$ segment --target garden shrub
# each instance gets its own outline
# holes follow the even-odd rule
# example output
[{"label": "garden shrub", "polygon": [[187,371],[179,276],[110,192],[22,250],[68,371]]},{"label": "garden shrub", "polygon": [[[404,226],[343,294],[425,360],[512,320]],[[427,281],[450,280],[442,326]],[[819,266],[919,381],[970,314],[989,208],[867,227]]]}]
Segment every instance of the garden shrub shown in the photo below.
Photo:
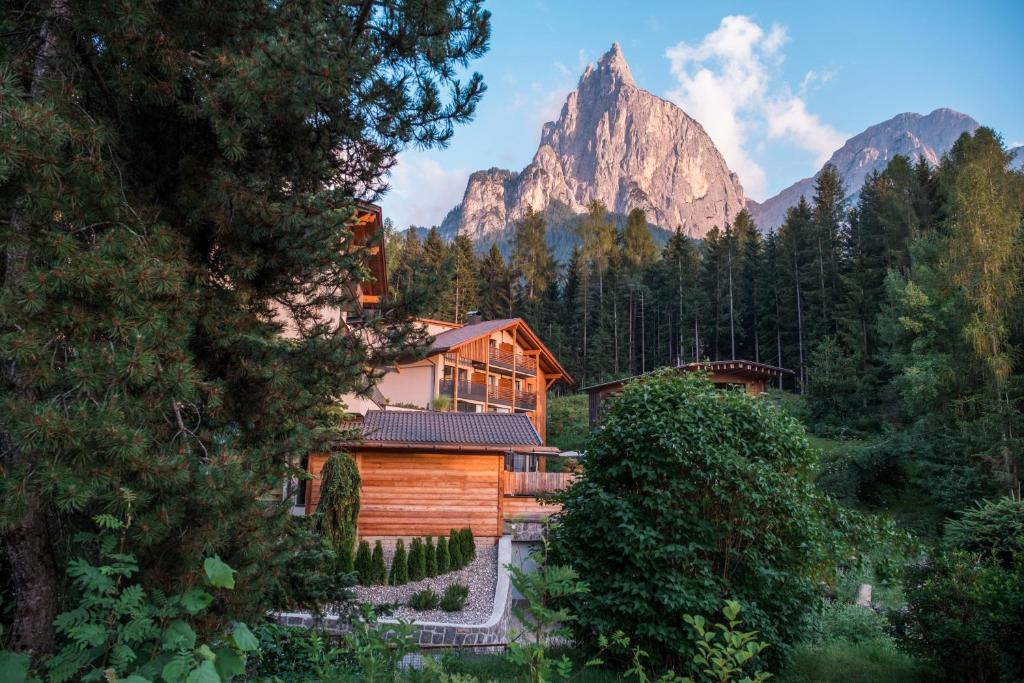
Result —
[{"label": "garden shrub", "polygon": [[1024,668],[1024,650],[1021,646],[1021,636],[1024,632],[1024,557],[1017,555],[1004,562],[994,555],[974,554],[960,550],[936,554],[926,562],[909,566],[905,575],[906,607],[892,617],[898,635],[907,649],[935,662],[942,670],[947,680],[968,681],[1019,681]]},{"label": "garden shrub", "polygon": [[419,551],[416,557],[416,570],[421,579],[423,578],[427,578],[427,562],[426,555],[427,551],[426,544],[424,539],[417,538],[414,542],[419,543]]},{"label": "garden shrub", "polygon": [[413,594],[408,601],[408,605],[412,608],[419,611],[431,610],[435,609],[439,606],[441,598],[432,588],[426,588]]},{"label": "garden shrub", "polygon": [[449,549],[447,539],[443,536],[439,536],[436,545],[436,564],[438,574],[443,574],[448,572],[450,568],[450,562]]},{"label": "garden shrub", "polygon": [[835,504],[816,489],[812,480],[815,457],[801,425],[770,402],[741,392],[716,390],[703,374],[668,371],[626,384],[622,392],[609,400],[603,427],[589,442],[583,475],[556,499],[564,505],[551,529],[555,562],[572,565],[591,587],[588,596],[572,601],[584,637],[621,630],[665,669],[688,667],[696,651],[694,635],[678,615],[716,613],[725,598],[738,602],[748,628],[771,647],[764,656],[776,664],[802,634],[805,612],[817,600],[816,580],[828,577],[835,565],[833,546],[842,545],[828,518]]},{"label": "garden shrub", "polygon": [[408,570],[410,581],[417,581],[425,578],[424,573],[425,563],[422,561],[423,557],[423,546],[420,538],[417,537],[412,539],[408,559]]},{"label": "garden shrub", "polygon": [[458,532],[460,538],[462,554],[464,563],[468,564],[475,559],[476,555],[475,542],[471,529],[467,527],[462,529]]},{"label": "garden shrub", "polygon": [[316,528],[329,544],[337,557],[337,569],[342,572],[349,572],[353,570],[353,551],[355,543],[360,502],[360,488],[361,480],[357,466],[351,456],[345,453],[334,453],[328,458],[320,472],[321,484],[319,502],[314,516]]},{"label": "garden shrub", "polygon": [[438,575],[437,564],[436,550],[433,542],[433,538],[429,536],[425,538],[424,546],[425,564],[425,575],[428,577],[434,577]]},{"label": "garden shrub", "polygon": [[359,543],[354,562],[354,568],[357,574],[359,584],[365,586],[373,585],[374,577],[372,563],[371,547],[368,541],[364,540]]},{"label": "garden shrub", "polygon": [[460,540],[456,531],[454,529],[450,531],[448,539],[448,547],[450,559],[450,571],[460,570],[465,564],[462,552]]},{"label": "garden shrub", "polygon": [[460,583],[455,583],[446,587],[440,602],[441,609],[448,612],[453,612],[461,610],[464,606],[468,598],[470,592],[468,586]]},{"label": "garden shrub", "polygon": [[398,539],[396,543],[396,549],[392,561],[388,584],[397,586],[402,585],[409,582],[408,564],[407,555],[403,539]]},{"label": "garden shrub", "polygon": [[371,583],[374,585],[384,585],[387,581],[387,573],[385,565],[383,547],[381,541],[378,540],[375,544],[373,549],[371,561]]},{"label": "garden shrub", "polygon": [[963,511],[958,518],[948,522],[945,529],[944,541],[949,548],[984,554],[996,553],[1002,562],[1008,564],[1012,556],[1024,553],[1024,500],[1015,496],[1008,496],[995,501],[978,502],[977,507]]}]

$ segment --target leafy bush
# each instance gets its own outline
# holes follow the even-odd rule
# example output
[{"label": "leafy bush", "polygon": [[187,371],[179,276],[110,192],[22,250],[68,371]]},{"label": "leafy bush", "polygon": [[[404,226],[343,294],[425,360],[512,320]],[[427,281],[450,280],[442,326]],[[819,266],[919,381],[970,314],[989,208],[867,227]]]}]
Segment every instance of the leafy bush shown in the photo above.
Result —
[{"label": "leafy bush", "polygon": [[464,606],[470,592],[468,586],[460,583],[455,583],[446,587],[440,602],[441,609],[448,612],[455,612],[461,610]]},{"label": "leafy bush", "polygon": [[424,549],[420,538],[417,537],[412,539],[408,559],[408,573],[411,581],[417,581],[424,578],[425,563],[423,560]]},{"label": "leafy bush", "polygon": [[403,539],[398,539],[396,543],[396,549],[392,561],[389,579],[389,584],[397,586],[407,584],[409,579],[407,553],[406,552]]},{"label": "leafy bush", "polygon": [[368,541],[364,540],[359,543],[354,562],[354,568],[356,572],[359,584],[363,586],[368,586],[374,584],[374,576],[372,562],[371,548]]},{"label": "leafy bush", "polygon": [[983,554],[996,553],[1003,562],[1008,563],[1013,555],[1024,554],[1024,502],[1020,497],[1008,496],[995,501],[990,500],[978,503],[976,508],[963,511],[958,519],[949,521],[946,526],[944,541],[948,547]]},{"label": "leafy bush", "polygon": [[438,574],[443,574],[449,571],[451,564],[449,553],[449,548],[447,540],[444,536],[439,536],[436,545],[436,565]]},{"label": "leafy bush", "polygon": [[459,540],[460,549],[464,566],[474,561],[476,555],[475,550],[475,543],[472,531],[468,528],[464,528],[457,531],[457,536]]},{"label": "leafy bush", "polygon": [[705,628],[706,622],[703,616],[684,615],[684,621],[696,632],[698,653],[693,657],[693,663],[711,680],[726,683],[743,674],[745,669],[753,668],[753,678],[746,677],[742,680],[754,683],[762,683],[768,679],[769,675],[758,670],[754,665],[755,659],[769,644],[757,641],[757,632],[743,632],[738,629],[744,623],[738,618],[742,609],[738,601],[726,601],[721,613],[726,619],[725,623],[717,623],[711,628]]},{"label": "leafy bush", "polygon": [[992,556],[953,551],[934,555],[928,562],[909,566],[905,576],[906,608],[892,617],[902,642],[909,650],[937,663],[948,680],[969,681],[1017,681],[1024,668],[1024,650],[1020,645],[1020,634],[1024,633],[1024,558],[1017,556],[1005,563]]},{"label": "leafy bush", "polygon": [[412,608],[419,611],[431,610],[435,609],[439,606],[441,598],[432,588],[426,588],[415,593],[409,598],[408,605]]},{"label": "leafy bush", "polygon": [[891,637],[886,632],[887,621],[873,610],[853,604],[840,602],[826,602],[818,612],[812,616],[807,641],[814,644],[825,644],[837,641],[843,641],[851,644],[874,643],[893,644]]},{"label": "leafy bush", "polygon": [[433,542],[433,538],[429,536],[425,538],[424,546],[425,562],[425,575],[428,577],[434,577],[438,575],[436,550]]},{"label": "leafy bush", "polygon": [[563,396],[549,396],[547,407],[547,440],[549,445],[554,446],[562,450],[582,451],[590,435],[588,398],[586,394],[581,393]]},{"label": "leafy bush", "polygon": [[448,547],[450,559],[450,570],[455,571],[464,567],[466,562],[463,556],[461,542],[457,533],[454,529],[450,531],[448,539]]},{"label": "leafy bush", "polygon": [[800,424],[767,401],[738,392],[720,392],[701,374],[667,371],[627,384],[619,395],[611,398],[603,428],[591,439],[582,476],[557,498],[564,506],[551,530],[556,561],[573,566],[587,581],[592,592],[572,604],[587,637],[621,630],[665,669],[689,664],[697,649],[691,632],[677,615],[716,612],[726,596],[738,602],[750,627],[773,648],[765,655],[777,663],[788,645],[799,640],[807,607],[816,598],[815,580],[829,576],[835,563],[833,547],[846,549],[828,518],[834,504],[815,489],[812,480],[815,458]]},{"label": "leafy bush", "polygon": [[382,585],[386,583],[387,579],[387,572],[384,559],[384,555],[382,543],[378,540],[375,544],[372,554],[371,563],[371,583],[374,585]]}]

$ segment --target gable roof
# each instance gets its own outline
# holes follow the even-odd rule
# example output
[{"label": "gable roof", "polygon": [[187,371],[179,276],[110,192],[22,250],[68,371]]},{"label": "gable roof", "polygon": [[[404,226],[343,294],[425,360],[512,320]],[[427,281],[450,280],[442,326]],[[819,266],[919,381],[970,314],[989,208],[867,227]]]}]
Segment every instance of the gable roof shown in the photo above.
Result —
[{"label": "gable roof", "polygon": [[571,385],[575,382],[554,355],[538,337],[522,318],[509,318],[503,319],[489,320],[466,325],[437,334],[427,352],[428,356],[449,351],[466,343],[498,331],[518,326],[520,332],[524,333],[530,344],[540,351],[541,357],[552,370],[549,374],[558,376],[567,383]]},{"label": "gable roof", "polygon": [[371,410],[366,413],[361,426],[364,442],[378,443],[470,445],[538,448],[544,443],[527,414],[499,413],[472,413],[429,411],[401,411]]}]

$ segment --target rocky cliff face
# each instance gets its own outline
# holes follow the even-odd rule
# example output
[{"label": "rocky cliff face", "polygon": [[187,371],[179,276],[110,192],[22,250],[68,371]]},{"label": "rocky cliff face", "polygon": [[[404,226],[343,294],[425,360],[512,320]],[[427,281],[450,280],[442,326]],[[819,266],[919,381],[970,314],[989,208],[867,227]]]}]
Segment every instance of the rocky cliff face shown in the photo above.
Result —
[{"label": "rocky cliff face", "polygon": [[588,66],[575,90],[568,96],[558,120],[544,125],[540,144],[531,164],[518,174],[496,168],[471,175],[463,200],[446,218],[442,228],[451,235],[457,231],[477,240],[521,218],[530,206],[539,212],[555,201],[580,214],[594,198],[603,202],[612,211],[625,214],[636,208],[645,210],[649,222],[671,229],[680,228],[698,238],[715,225],[722,226],[746,205],[742,187],[700,124],[675,105],[637,87],[617,43],[593,66]]},{"label": "rocky cliff face", "polygon": [[[980,125],[973,118],[950,109],[942,108],[925,115],[907,112],[869,128],[848,140],[829,160],[838,170],[850,198],[855,200],[866,178],[871,172],[883,170],[893,156],[898,154],[909,157],[914,163],[921,156],[934,166],[963,132],[973,133]],[[778,227],[783,222],[786,210],[798,203],[802,195],[810,201],[814,193],[815,176],[801,180],[761,203],[748,200],[748,206],[759,228],[765,231]]]}]

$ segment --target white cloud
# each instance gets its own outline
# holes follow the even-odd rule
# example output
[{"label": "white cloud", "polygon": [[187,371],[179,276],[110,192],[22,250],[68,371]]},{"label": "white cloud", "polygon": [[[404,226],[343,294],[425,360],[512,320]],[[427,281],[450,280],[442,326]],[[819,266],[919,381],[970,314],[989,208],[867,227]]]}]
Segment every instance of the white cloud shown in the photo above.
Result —
[{"label": "white cloud", "polygon": [[667,96],[701,123],[734,171],[738,173],[748,195],[761,198],[767,186],[764,170],[751,156],[750,149],[757,149],[765,140],[780,139],[813,154],[815,170],[846,138],[807,110],[805,98],[807,89],[815,82],[823,83],[832,77],[831,73],[808,72],[796,93],[780,78],[784,57],[782,49],[788,39],[785,28],[775,23],[767,31],[746,16],[728,16],[723,18],[718,28],[707,35],[696,46],[681,42],[665,51],[676,83]]},{"label": "white cloud", "polygon": [[392,170],[390,179],[391,189],[382,201],[386,216],[392,218],[397,229],[403,230],[411,225],[428,226],[440,224],[447,212],[462,200],[469,173],[464,169],[447,169],[424,152],[408,151],[400,155],[396,167]]}]

